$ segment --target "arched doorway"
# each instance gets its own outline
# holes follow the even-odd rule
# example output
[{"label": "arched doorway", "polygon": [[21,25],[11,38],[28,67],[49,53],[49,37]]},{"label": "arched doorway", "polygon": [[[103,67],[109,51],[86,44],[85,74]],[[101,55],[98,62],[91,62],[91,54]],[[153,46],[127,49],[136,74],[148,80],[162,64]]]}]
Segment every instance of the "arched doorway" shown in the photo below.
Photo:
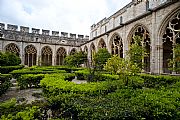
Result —
[{"label": "arched doorway", "polygon": [[110,42],[111,54],[113,55],[117,54],[118,55],[122,58],[123,58],[123,45],[121,37],[117,34],[114,34],[111,39]]},{"label": "arched doorway", "polygon": [[50,47],[48,46],[46,46],[42,48],[41,56],[42,58],[42,66],[48,66],[52,65],[52,51]]},{"label": "arched doorway", "polygon": [[101,38],[98,44],[98,48],[106,48],[106,44],[104,40],[102,39]]},{"label": "arched doorway", "polygon": [[144,57],[142,61],[144,64],[143,70],[147,72],[150,72],[150,56],[151,52],[149,51],[151,51],[150,46],[151,44],[149,32],[144,25],[138,25],[134,27],[132,34],[130,38],[130,45],[134,43],[134,36],[140,36],[142,40],[141,43],[141,45],[145,48],[147,55],[148,56]]},{"label": "arched doorway", "polygon": [[[178,44],[180,44],[180,9],[179,11],[175,13],[177,14],[172,15],[170,19],[169,18],[165,25],[166,26],[163,32],[162,38],[163,46],[163,72],[165,73],[169,73],[173,72],[169,70],[169,65],[168,67],[169,60],[174,58],[175,56],[174,47]],[[174,64],[174,67],[176,67],[176,64]]]},{"label": "arched doorway", "polygon": [[70,55],[74,55],[77,51],[74,47],[70,52]]},{"label": "arched doorway", "polygon": [[64,63],[64,59],[66,56],[66,52],[65,48],[61,47],[57,50],[56,57],[56,65],[63,65]]},{"label": "arched doorway", "polygon": [[20,50],[16,44],[12,43],[11,43],[9,44],[5,47],[5,49],[8,53],[9,52],[16,54],[18,57],[20,54]]},{"label": "arched doorway", "polygon": [[29,45],[25,47],[25,65],[30,66],[36,65],[37,51],[36,49],[33,45]]}]

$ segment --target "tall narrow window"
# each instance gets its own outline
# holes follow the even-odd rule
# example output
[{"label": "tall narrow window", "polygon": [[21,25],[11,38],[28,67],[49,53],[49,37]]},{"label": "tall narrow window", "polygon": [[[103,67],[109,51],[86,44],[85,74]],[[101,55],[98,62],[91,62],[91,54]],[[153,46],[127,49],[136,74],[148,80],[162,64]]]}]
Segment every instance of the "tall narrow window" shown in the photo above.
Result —
[{"label": "tall narrow window", "polygon": [[[163,36],[163,40],[162,38],[163,42],[163,72],[165,73],[169,73],[174,72],[176,71],[170,71],[169,68],[169,60],[175,59],[176,55],[174,49],[176,45],[180,44],[180,30],[179,32],[180,28],[180,11],[174,15],[173,14],[173,18],[169,19],[169,20],[166,24],[166,29],[164,31]],[[174,62],[172,67],[178,67],[178,65],[179,64],[175,63]],[[179,73],[178,71],[177,73]],[[177,60],[178,62],[178,59]]]},{"label": "tall narrow window", "polygon": [[44,66],[48,66],[52,65],[52,51],[50,47],[48,46],[46,46],[42,49],[41,56],[42,61],[41,62],[43,63],[40,63]]},{"label": "tall narrow window", "polygon": [[105,33],[107,30],[107,26],[105,26]]},{"label": "tall narrow window", "polygon": [[118,35],[117,34],[113,35],[113,37],[111,39],[110,46],[111,44],[111,54],[113,55],[117,54],[118,55],[122,58],[123,58],[123,45],[121,37]]},{"label": "tall narrow window", "polygon": [[151,43],[150,38],[149,31],[147,30],[146,29],[144,26],[140,25],[136,27],[132,35],[130,44],[132,45],[134,42],[134,36],[140,36],[142,38],[142,42],[141,40],[142,44],[141,45],[145,48],[147,55],[148,56],[145,56],[142,60],[142,61],[144,65],[144,66],[143,70],[147,72],[150,72],[150,56],[151,52],[150,54],[151,51],[150,47]]},{"label": "tall narrow window", "polygon": [[29,45],[25,47],[25,65],[30,66],[36,65],[37,49],[36,51],[36,49],[33,45]]},{"label": "tall narrow window", "polygon": [[147,0],[146,3],[146,11],[150,10],[149,9],[149,1]]},{"label": "tall narrow window", "polygon": [[61,47],[57,50],[56,57],[56,65],[63,65],[64,64],[64,60],[66,56],[66,52],[65,48]]},{"label": "tall narrow window", "polygon": [[97,31],[95,31],[95,38],[97,35]]},{"label": "tall narrow window", "polygon": [[124,17],[120,16],[120,26],[123,22],[123,18]]}]

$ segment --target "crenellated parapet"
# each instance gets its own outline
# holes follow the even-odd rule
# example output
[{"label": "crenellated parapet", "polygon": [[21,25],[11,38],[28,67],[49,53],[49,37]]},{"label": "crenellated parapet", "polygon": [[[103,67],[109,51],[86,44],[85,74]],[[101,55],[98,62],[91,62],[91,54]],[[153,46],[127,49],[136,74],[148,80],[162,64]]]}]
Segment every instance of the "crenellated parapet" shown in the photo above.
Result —
[{"label": "crenellated parapet", "polygon": [[62,31],[60,36],[59,32],[60,33],[59,31],[54,31],[50,32],[50,30],[41,29],[43,30],[41,30],[36,28],[32,28],[30,33],[30,28],[28,27],[21,26],[19,27],[16,25],[7,24],[7,28],[6,25],[4,23],[0,23],[0,38],[2,38],[8,40],[22,41],[35,42],[49,43],[56,44],[62,44],[74,46],[78,46],[88,41],[89,41],[89,36],[86,35],[86,36],[78,34],[78,35],[71,33],[63,32]]}]

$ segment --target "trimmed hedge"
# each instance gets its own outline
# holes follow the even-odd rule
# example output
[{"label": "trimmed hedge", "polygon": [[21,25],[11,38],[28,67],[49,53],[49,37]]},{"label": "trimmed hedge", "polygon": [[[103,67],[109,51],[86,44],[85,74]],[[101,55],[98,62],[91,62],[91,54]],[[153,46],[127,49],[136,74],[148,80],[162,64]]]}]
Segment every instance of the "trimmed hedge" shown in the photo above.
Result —
[{"label": "trimmed hedge", "polygon": [[3,120],[27,120],[42,119],[40,108],[40,106],[33,106],[29,104],[28,105],[24,104],[22,105],[18,105],[17,100],[15,98],[11,98],[13,99],[10,99],[1,103],[0,104],[0,119]]},{"label": "trimmed hedge", "polygon": [[7,73],[14,71],[12,70],[16,70],[24,68],[24,65],[19,65],[15,66],[1,66],[0,69],[0,73],[5,74],[9,74]]},{"label": "trimmed hedge", "polygon": [[[50,106],[54,113],[54,118],[69,119],[77,119],[81,120],[88,119],[102,119],[106,120],[111,119],[132,119],[136,120],[143,119],[149,119],[154,120],[159,119],[163,120],[168,119],[179,119],[180,117],[179,111],[180,101],[179,103],[180,95],[180,82],[176,81],[179,78],[174,79],[175,83],[173,84],[167,82],[167,86],[162,86],[156,89],[152,88],[148,88],[144,86],[144,79],[139,76],[127,76],[130,82],[129,86],[124,86],[123,80],[118,80],[97,82],[93,82],[85,84],[77,84],[64,80],[66,77],[63,75],[57,74],[52,75],[47,75],[41,82],[42,87],[45,95],[50,104]],[[105,77],[110,78],[110,76],[114,79],[115,76],[108,75]],[[173,78],[165,76],[167,80]],[[142,85],[144,87],[142,90]]]},{"label": "trimmed hedge", "polygon": [[[45,74],[36,74],[38,75],[32,74],[24,74],[26,75],[21,75],[21,76],[17,78],[18,86],[20,86],[20,89],[25,89],[34,87],[32,88],[39,88],[40,86],[40,82],[45,76]],[[62,74],[61,72],[60,76],[66,77],[64,79],[68,81],[73,81],[71,80],[75,78],[75,74],[71,73]]]},{"label": "trimmed hedge", "polygon": [[0,74],[0,96],[6,92],[7,90],[12,84],[10,81],[12,78],[13,77],[9,74]]},{"label": "trimmed hedge", "polygon": [[160,75],[158,76],[146,74],[140,74],[140,75],[144,80],[144,86],[150,88],[158,88],[163,86],[166,87],[170,85],[172,85],[179,81],[180,81],[180,76],[170,76]]},{"label": "trimmed hedge", "polygon": [[63,73],[61,74],[56,74],[46,75],[46,77],[42,79],[40,83],[43,90],[47,95],[49,94],[53,94],[55,95],[63,93],[75,93],[82,94],[90,96],[93,95],[91,96],[102,94],[107,94],[114,91],[118,88],[123,86],[123,84],[122,80],[114,81],[107,81],[97,82],[93,82],[86,84],[76,84],[72,82],[66,81],[66,79],[70,77],[68,76],[72,74]]},{"label": "trimmed hedge", "polygon": [[[117,80],[119,79],[119,76],[118,75],[106,74],[104,73],[106,72],[97,72],[97,74],[96,72],[94,76],[93,76],[96,81],[107,81],[110,80],[108,81]],[[76,74],[78,80],[88,80],[88,77],[90,77],[90,74],[88,69],[83,69],[85,70],[81,70],[75,71],[75,75]]]},{"label": "trimmed hedge", "polygon": [[22,75],[27,74],[45,74],[60,73],[66,73],[66,71],[64,70],[50,69],[35,69],[30,68],[26,68],[19,70],[15,70],[10,73],[12,74],[14,78],[17,78]]},{"label": "trimmed hedge", "polygon": [[90,75],[89,71],[86,69],[82,70],[75,71],[75,75],[76,75],[78,80],[87,80],[89,75]]},{"label": "trimmed hedge", "polygon": [[39,88],[40,87],[39,85],[40,83],[40,79],[41,81],[44,77],[44,74],[40,74],[36,75],[32,74],[24,74],[26,75],[21,75],[21,76],[17,78],[18,86],[20,86],[20,89],[33,88],[31,87],[35,88]]}]

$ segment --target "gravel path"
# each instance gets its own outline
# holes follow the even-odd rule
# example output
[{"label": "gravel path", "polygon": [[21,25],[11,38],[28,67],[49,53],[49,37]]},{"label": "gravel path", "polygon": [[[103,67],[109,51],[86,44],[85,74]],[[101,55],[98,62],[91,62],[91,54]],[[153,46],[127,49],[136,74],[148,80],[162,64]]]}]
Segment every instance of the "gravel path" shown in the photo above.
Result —
[{"label": "gravel path", "polygon": [[[39,95],[38,94],[40,94],[42,93],[42,89],[41,88],[37,89],[33,88],[31,89],[19,90],[19,88],[16,82],[16,79],[12,79],[11,81],[13,85],[14,86],[10,87],[8,91],[0,97],[0,102],[2,102],[12,98],[16,98],[18,102],[18,100],[24,100],[28,103],[32,103],[31,102],[36,100],[40,100],[44,99]],[[35,94],[33,93],[37,93],[37,94],[37,95],[36,97],[31,95]]]},{"label": "gravel path", "polygon": [[71,81],[77,84],[84,84],[88,82],[85,80],[78,80],[74,79]]}]

